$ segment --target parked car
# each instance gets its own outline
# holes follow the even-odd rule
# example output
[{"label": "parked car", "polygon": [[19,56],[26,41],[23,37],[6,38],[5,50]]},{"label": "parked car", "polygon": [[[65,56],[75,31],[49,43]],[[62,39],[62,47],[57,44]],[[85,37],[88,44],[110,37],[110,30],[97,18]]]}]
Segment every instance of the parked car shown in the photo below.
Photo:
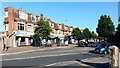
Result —
[{"label": "parked car", "polygon": [[88,42],[88,44],[94,44],[94,42]]},{"label": "parked car", "polygon": [[79,41],[78,46],[84,46],[84,47],[89,45],[87,43],[83,41]]},{"label": "parked car", "polygon": [[102,53],[107,54],[108,52],[108,47],[109,47],[115,44],[113,43],[100,43],[94,50],[94,52],[98,53]]}]

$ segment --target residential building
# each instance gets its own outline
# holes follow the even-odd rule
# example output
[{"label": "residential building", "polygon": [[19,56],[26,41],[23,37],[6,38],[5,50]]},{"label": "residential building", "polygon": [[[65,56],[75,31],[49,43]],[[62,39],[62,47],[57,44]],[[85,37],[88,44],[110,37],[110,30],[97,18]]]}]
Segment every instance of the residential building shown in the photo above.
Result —
[{"label": "residential building", "polygon": [[73,27],[71,26],[64,25],[64,23],[56,23],[47,18],[44,17],[43,14],[38,15],[31,13],[30,13],[26,11],[22,10],[22,8],[18,9],[14,9],[13,7],[6,7],[8,8],[4,8],[4,23],[6,36],[8,37],[10,42],[9,45],[9,46],[14,47],[25,45],[30,45],[33,41],[32,37],[30,36],[34,34],[34,32],[37,22],[41,20],[42,18],[44,21],[48,21],[50,26],[50,29],[52,29],[52,32],[49,34],[51,34],[51,38],[55,44],[56,42],[56,37],[58,37],[60,39],[64,40],[64,36],[67,35],[71,35],[71,33],[73,29]]}]

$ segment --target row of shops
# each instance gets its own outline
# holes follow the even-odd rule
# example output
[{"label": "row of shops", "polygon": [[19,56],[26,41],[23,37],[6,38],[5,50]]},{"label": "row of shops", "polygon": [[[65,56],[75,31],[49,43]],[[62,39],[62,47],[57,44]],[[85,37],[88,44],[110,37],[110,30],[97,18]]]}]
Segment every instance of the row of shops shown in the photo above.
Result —
[{"label": "row of shops", "polygon": [[[11,36],[7,36],[3,37],[7,40],[7,43],[3,43],[5,44],[12,47],[24,46],[28,46],[32,44],[33,45],[34,45],[33,42],[34,42],[34,38],[32,38],[32,36],[34,33],[33,32],[29,32],[17,31],[13,31],[13,34]],[[45,40],[47,39],[43,39],[39,41],[36,41],[41,43],[42,43],[42,44],[47,41],[52,43],[53,44],[70,44],[74,42],[75,41],[71,38],[67,39],[64,38],[64,36],[60,36],[60,35],[57,36],[51,35],[49,39]],[[5,41],[4,39],[3,41]]]}]

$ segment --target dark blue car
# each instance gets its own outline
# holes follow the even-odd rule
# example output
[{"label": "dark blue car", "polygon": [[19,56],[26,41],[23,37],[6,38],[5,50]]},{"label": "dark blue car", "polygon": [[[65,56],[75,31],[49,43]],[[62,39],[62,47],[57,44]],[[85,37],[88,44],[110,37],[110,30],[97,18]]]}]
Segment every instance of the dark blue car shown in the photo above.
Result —
[{"label": "dark blue car", "polygon": [[101,43],[95,48],[94,52],[98,53],[102,53],[107,54],[108,52],[108,47],[112,46],[113,45],[115,44],[113,43]]}]

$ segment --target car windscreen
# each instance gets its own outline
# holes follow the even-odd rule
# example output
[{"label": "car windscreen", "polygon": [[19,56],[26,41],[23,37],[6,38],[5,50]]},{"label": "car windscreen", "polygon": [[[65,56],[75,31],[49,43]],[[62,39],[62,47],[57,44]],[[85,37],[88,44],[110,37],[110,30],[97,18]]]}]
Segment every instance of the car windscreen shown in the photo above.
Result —
[{"label": "car windscreen", "polygon": [[106,44],[99,44],[98,47],[106,47],[108,45]]}]

